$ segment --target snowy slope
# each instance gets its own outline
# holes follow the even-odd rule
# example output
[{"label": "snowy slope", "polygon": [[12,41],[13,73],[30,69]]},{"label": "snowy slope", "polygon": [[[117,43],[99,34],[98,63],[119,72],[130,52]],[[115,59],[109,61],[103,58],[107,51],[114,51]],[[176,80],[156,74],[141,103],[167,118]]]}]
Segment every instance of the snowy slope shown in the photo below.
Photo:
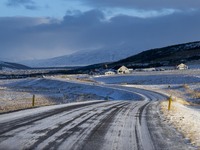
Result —
[{"label": "snowy slope", "polygon": [[48,59],[40,60],[32,60],[24,61],[20,62],[20,63],[33,67],[54,67],[73,66],[81,66],[99,63],[106,62],[110,62],[119,60],[123,58],[125,58],[133,54],[135,52],[131,49],[120,48],[116,49],[104,49],[92,51],[77,52],[72,54]]}]

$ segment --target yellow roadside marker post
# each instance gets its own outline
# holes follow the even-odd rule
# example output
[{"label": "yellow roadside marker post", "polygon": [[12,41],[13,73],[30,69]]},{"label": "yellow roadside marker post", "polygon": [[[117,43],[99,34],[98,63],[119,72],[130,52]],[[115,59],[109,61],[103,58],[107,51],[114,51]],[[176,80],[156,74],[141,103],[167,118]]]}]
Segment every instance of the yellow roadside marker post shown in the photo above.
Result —
[{"label": "yellow roadside marker post", "polygon": [[168,111],[171,109],[172,97],[171,95],[169,98],[168,109]]},{"label": "yellow roadside marker post", "polygon": [[32,107],[36,106],[35,105],[35,95],[33,95],[32,102]]}]

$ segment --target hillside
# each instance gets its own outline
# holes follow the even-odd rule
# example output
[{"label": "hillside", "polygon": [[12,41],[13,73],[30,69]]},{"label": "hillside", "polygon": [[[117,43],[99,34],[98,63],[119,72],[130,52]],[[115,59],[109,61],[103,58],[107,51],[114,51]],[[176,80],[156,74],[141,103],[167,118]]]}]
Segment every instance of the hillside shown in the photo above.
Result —
[{"label": "hillside", "polygon": [[190,63],[194,61],[200,60],[200,43],[199,41],[197,42],[185,43],[183,44],[175,45],[162,48],[153,49],[142,52],[136,55],[134,55],[125,59],[123,59],[112,64],[110,65],[121,65],[121,64],[136,68],[137,67],[148,67],[165,66],[176,65],[180,63]]},{"label": "hillside", "polygon": [[10,70],[23,69],[30,69],[30,67],[16,63],[6,62],[0,61],[0,70]]},{"label": "hillside", "polygon": [[173,66],[177,65],[181,63],[192,64],[200,66],[200,41],[196,41],[198,42],[193,42],[176,45],[160,48],[148,50],[121,60],[115,62],[105,63],[96,64],[80,68],[69,72],[70,73],[87,73],[93,70],[107,67],[108,68],[112,68],[116,66],[119,66],[124,65],[130,68],[136,69],[137,68],[157,67],[168,66]]}]

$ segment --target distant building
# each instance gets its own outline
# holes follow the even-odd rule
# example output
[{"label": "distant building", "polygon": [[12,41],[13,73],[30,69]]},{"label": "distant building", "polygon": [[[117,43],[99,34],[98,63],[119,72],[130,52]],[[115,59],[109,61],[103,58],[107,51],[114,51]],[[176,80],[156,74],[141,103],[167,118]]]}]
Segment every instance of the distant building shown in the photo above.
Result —
[{"label": "distant building", "polygon": [[108,75],[115,75],[115,72],[113,71],[107,71],[103,74]]},{"label": "distant building", "polygon": [[129,67],[129,72],[132,73],[133,73],[133,69],[132,68],[130,69]]},{"label": "distant building", "polygon": [[182,63],[180,64],[177,66],[176,65],[176,69],[180,70],[184,70],[188,69],[188,66]]},{"label": "distant building", "polygon": [[140,70],[148,72],[151,71],[156,71],[156,68],[144,68]]},{"label": "distant building", "polygon": [[126,67],[124,66],[120,66],[122,67],[117,67],[113,68],[117,71],[118,74],[130,74],[130,70]]}]

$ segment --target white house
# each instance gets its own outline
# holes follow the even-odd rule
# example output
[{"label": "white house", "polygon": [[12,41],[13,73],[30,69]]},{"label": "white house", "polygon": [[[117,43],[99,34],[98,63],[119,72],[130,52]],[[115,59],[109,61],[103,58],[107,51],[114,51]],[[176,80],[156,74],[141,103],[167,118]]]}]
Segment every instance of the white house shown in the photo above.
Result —
[{"label": "white house", "polygon": [[182,63],[180,64],[177,66],[176,65],[176,69],[180,70],[184,70],[188,69],[188,66]]},{"label": "white house", "polygon": [[121,66],[121,67],[117,69],[117,73],[120,74],[130,74],[130,70],[126,67],[125,66]]}]

